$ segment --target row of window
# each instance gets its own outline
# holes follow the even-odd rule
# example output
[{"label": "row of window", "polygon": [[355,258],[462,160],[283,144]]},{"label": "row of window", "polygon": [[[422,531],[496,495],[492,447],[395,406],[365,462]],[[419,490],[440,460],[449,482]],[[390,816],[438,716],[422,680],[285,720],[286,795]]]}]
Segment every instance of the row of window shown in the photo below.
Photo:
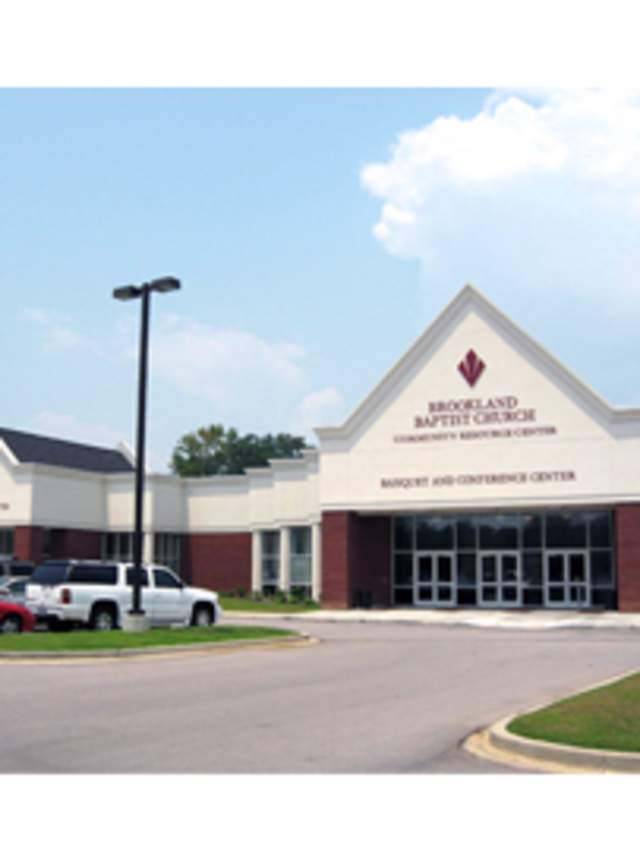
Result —
[{"label": "row of window", "polygon": [[514,513],[468,516],[425,516],[417,515],[397,517],[394,522],[394,547],[395,551],[428,550],[503,550],[561,548],[612,548],[612,512],[605,510],[575,511],[574,510],[531,513]]},{"label": "row of window", "polygon": [[[417,602],[468,605],[483,603],[516,603],[528,606],[544,606],[564,603],[614,607],[616,584],[612,512],[607,510],[563,510],[498,514],[430,516],[426,515],[399,516],[394,519],[393,594],[395,604],[412,604]],[[434,566],[438,572],[431,577],[427,572]]]},{"label": "row of window", "polygon": [[[312,585],[312,544],[310,527],[292,527],[287,529],[289,545],[289,561],[290,589],[310,596]],[[261,562],[261,589],[264,594],[274,594],[280,585],[281,571],[281,531],[275,531],[264,531],[260,532]]]},{"label": "row of window", "polygon": [[[182,538],[180,534],[160,533],[153,533],[153,561],[167,566],[180,574],[181,566],[181,552]],[[134,534],[130,532],[122,532],[118,533],[103,533],[102,552],[103,559],[121,562],[134,562]]]}]

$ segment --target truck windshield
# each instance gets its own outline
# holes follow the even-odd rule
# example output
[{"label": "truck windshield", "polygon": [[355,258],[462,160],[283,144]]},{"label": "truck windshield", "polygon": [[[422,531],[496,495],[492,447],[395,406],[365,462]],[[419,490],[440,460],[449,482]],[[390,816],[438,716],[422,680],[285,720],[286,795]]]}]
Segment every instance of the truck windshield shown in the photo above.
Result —
[{"label": "truck windshield", "polygon": [[29,582],[42,585],[55,585],[65,581],[68,570],[69,564],[65,562],[50,562],[36,566]]}]

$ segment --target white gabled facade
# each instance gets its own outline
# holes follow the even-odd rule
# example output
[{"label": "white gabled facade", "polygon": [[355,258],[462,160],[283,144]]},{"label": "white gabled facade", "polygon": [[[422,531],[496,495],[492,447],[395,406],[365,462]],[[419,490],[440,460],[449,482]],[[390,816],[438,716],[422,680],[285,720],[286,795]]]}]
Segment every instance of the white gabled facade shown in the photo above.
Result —
[{"label": "white gabled facade", "polygon": [[[447,605],[458,600],[514,605],[612,605],[640,609],[640,409],[613,409],[472,287],[467,285],[341,426],[318,428],[319,449],[304,451],[300,459],[278,460],[240,476],[179,479],[168,475],[148,474],[145,502],[146,553],[154,555],[154,534],[183,538],[183,562],[196,580],[220,588],[282,589],[297,585],[329,604],[348,605],[358,598],[379,603],[409,602]],[[98,474],[19,463],[0,439],[0,527],[71,528],[117,535],[131,531],[134,474]],[[430,533],[447,547],[434,554]],[[503,546],[494,552],[487,549],[487,538]],[[563,543],[563,521],[574,528]],[[452,579],[428,577],[435,568]],[[510,577],[491,580],[492,570]],[[436,527],[449,527],[437,537]]]}]

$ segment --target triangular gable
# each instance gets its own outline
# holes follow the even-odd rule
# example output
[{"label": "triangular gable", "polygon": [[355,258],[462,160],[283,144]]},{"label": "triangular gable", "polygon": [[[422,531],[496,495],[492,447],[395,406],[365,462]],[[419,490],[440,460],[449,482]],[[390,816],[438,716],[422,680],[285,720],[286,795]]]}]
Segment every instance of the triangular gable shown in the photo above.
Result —
[{"label": "triangular gable", "polygon": [[[497,308],[469,283],[430,325],[406,353],[341,426],[315,428],[321,448],[329,448],[332,442],[353,443],[386,411],[419,373],[429,367],[429,362],[446,341],[469,316],[474,315],[549,382],[601,427],[617,435],[640,435],[640,409],[634,408],[621,409],[612,407],[597,393],[583,382]],[[473,396],[474,389],[481,393],[485,368],[492,368],[492,363],[484,363],[482,351],[475,351],[473,339],[469,339],[469,345],[458,346],[458,358],[450,363],[451,374],[457,373],[461,395]]]}]

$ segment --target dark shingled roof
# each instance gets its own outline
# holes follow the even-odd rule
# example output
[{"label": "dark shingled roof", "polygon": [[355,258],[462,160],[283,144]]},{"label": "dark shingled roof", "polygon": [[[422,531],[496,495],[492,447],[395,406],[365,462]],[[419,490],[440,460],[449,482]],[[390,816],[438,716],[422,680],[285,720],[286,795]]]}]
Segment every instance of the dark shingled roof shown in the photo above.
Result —
[{"label": "dark shingled roof", "polygon": [[103,473],[132,472],[135,468],[126,457],[117,450],[98,447],[32,434],[0,427],[0,435],[19,462],[39,463],[67,468]]}]

